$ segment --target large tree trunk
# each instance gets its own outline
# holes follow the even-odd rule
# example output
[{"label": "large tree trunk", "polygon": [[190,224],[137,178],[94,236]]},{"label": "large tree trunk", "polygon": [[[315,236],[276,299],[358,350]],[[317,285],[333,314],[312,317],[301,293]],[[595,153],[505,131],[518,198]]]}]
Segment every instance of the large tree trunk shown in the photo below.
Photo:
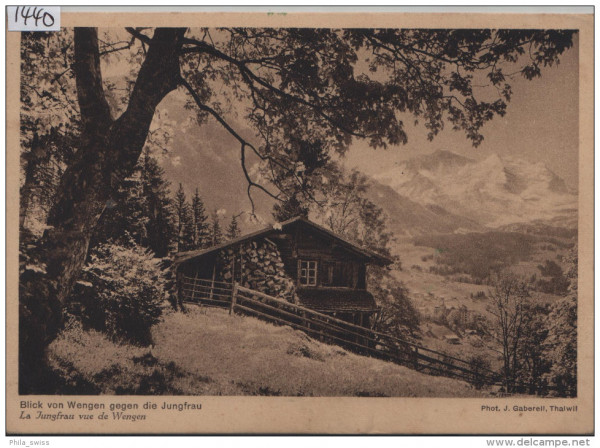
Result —
[{"label": "large tree trunk", "polygon": [[20,393],[39,393],[47,391],[41,383],[40,366],[44,359],[46,347],[55,337],[62,325],[64,304],[84,264],[91,235],[107,201],[125,177],[131,174],[143,148],[156,107],[167,94],[176,88],[180,78],[178,54],[182,44],[185,28],[156,29],[145,60],[141,68],[126,111],[116,120],[112,119],[103,89],[98,47],[97,30],[90,28],[75,28],[75,61],[74,68],[77,84],[77,93],[83,127],[80,145],[73,162],[66,171],[59,185],[55,204],[49,213],[48,225],[52,227],[44,235],[35,258],[45,265],[45,271],[26,271],[20,282],[20,351],[19,355]]},{"label": "large tree trunk", "polygon": [[24,182],[20,190],[20,203],[19,228],[23,229],[26,221],[27,215],[35,186],[35,174],[39,167],[43,158],[42,153],[45,153],[43,146],[39,144],[39,139],[36,132],[34,134],[32,140],[30,151],[22,156],[25,160],[24,173]]}]

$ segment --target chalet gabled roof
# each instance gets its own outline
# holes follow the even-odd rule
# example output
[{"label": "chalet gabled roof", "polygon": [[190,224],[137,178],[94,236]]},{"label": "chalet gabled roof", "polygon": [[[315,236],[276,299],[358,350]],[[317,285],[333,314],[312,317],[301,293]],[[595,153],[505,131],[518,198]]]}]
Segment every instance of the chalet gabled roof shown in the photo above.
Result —
[{"label": "chalet gabled roof", "polygon": [[198,250],[179,253],[175,257],[175,264],[180,264],[206,255],[211,253],[232,247],[242,243],[276,234],[284,233],[285,229],[295,224],[304,225],[309,227],[334,239],[348,250],[355,252],[365,257],[372,263],[380,265],[387,265],[393,263],[392,260],[371,250],[361,247],[351,242],[329,230],[301,216],[280,223],[276,223],[263,229],[214,246],[209,248]]}]

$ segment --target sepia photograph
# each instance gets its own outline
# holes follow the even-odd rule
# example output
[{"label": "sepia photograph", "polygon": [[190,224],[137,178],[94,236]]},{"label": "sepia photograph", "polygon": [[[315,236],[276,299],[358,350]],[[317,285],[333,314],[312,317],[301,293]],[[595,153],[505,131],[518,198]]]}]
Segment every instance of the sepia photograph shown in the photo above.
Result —
[{"label": "sepia photograph", "polygon": [[370,405],[395,398],[474,399],[479,413],[536,413],[537,418],[576,418],[580,397],[593,391],[591,382],[582,387],[580,290],[585,289],[588,311],[593,304],[591,284],[579,287],[580,247],[591,242],[591,233],[581,240],[582,202],[591,210],[591,184],[582,193],[581,151],[592,157],[590,146],[581,148],[581,33],[578,26],[435,26],[364,23],[300,26],[210,22],[145,26],[125,16],[118,23],[65,20],[59,32],[17,32],[15,128],[18,207],[18,284],[14,300],[16,377],[14,410],[18,424],[67,424],[84,411],[106,413],[115,425],[151,422],[144,408],[192,419],[206,410],[206,397],[287,397],[299,400],[352,398]]}]

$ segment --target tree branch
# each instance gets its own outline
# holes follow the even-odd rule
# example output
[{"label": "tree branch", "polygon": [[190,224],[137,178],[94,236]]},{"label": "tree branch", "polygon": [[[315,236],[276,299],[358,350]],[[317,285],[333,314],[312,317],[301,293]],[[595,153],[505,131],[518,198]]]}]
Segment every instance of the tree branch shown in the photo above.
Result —
[{"label": "tree branch", "polygon": [[[187,47],[182,49],[182,53],[190,53],[194,52],[201,53],[206,53],[230,63],[238,68],[242,76],[252,90],[257,91],[254,82],[271,91],[281,97],[292,102],[306,106],[313,110],[320,116],[336,128],[347,134],[361,138],[368,138],[374,136],[359,133],[347,128],[323,111],[323,107],[319,105],[292,94],[286,92],[264,80],[264,79],[257,75],[247,66],[245,61],[236,59],[222,52],[216,48],[204,42],[189,38],[185,38],[184,44],[192,44],[194,47]],[[285,70],[280,67],[279,70]]]},{"label": "tree branch", "polygon": [[143,62],[128,102],[127,108],[115,123],[111,130],[111,140],[113,138],[116,161],[118,167],[113,175],[116,181],[125,176],[133,167],[138,159],[147,136],[156,108],[166,95],[177,88],[180,75],[179,51],[186,28],[157,28],[150,41],[148,53]]},{"label": "tree branch", "polygon": [[142,42],[146,44],[150,44],[151,38],[141,33],[138,29],[130,27],[125,27],[126,31],[130,33],[133,36]]},{"label": "tree branch", "polygon": [[190,84],[182,76],[180,79],[180,84],[187,89],[198,107],[202,110],[212,115],[241,145],[241,165],[243,172],[248,184],[247,194],[252,206],[252,214],[254,214],[255,207],[254,202],[251,196],[251,188],[255,187],[259,189],[275,200],[282,201],[279,195],[275,195],[261,185],[253,181],[249,175],[246,165],[246,155],[245,153],[246,147],[250,147],[261,159],[265,160],[267,157],[262,156],[255,147],[244,139],[213,109],[203,103]]}]

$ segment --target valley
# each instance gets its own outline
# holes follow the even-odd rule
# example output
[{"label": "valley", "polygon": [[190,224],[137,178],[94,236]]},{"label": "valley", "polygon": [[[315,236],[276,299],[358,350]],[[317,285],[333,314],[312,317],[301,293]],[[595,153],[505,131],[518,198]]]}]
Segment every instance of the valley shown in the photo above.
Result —
[{"label": "valley", "polygon": [[[402,268],[393,275],[408,288],[410,298],[420,317],[421,344],[463,359],[483,357],[495,371],[501,368],[502,358],[498,342],[492,337],[494,332],[494,317],[490,311],[491,304],[489,298],[493,288],[490,277],[496,271],[510,272],[529,283],[531,304],[549,305],[563,298],[567,291],[548,291],[543,289],[552,281],[542,274],[542,267],[549,263],[559,267],[563,279],[572,267],[572,256],[576,243],[574,237],[570,238],[512,232],[492,232],[435,235],[429,237],[401,238],[396,241],[395,249],[402,262]],[[572,233],[565,228],[565,234]]]},{"label": "valley", "polygon": [[512,158],[502,158],[495,154],[479,161],[444,150],[438,150],[428,154],[420,155],[398,164],[372,178],[369,198],[386,212],[390,229],[395,237],[393,252],[400,258],[402,269],[394,272],[394,277],[406,286],[411,300],[420,317],[420,342],[429,347],[465,359],[479,358],[496,370],[502,367],[501,347],[495,336],[495,318],[492,312],[490,296],[493,292],[493,278],[500,273],[515,276],[528,285],[530,304],[546,307],[567,296],[573,276],[573,266],[577,243],[577,194],[566,186],[565,182],[541,162],[532,163]]}]

